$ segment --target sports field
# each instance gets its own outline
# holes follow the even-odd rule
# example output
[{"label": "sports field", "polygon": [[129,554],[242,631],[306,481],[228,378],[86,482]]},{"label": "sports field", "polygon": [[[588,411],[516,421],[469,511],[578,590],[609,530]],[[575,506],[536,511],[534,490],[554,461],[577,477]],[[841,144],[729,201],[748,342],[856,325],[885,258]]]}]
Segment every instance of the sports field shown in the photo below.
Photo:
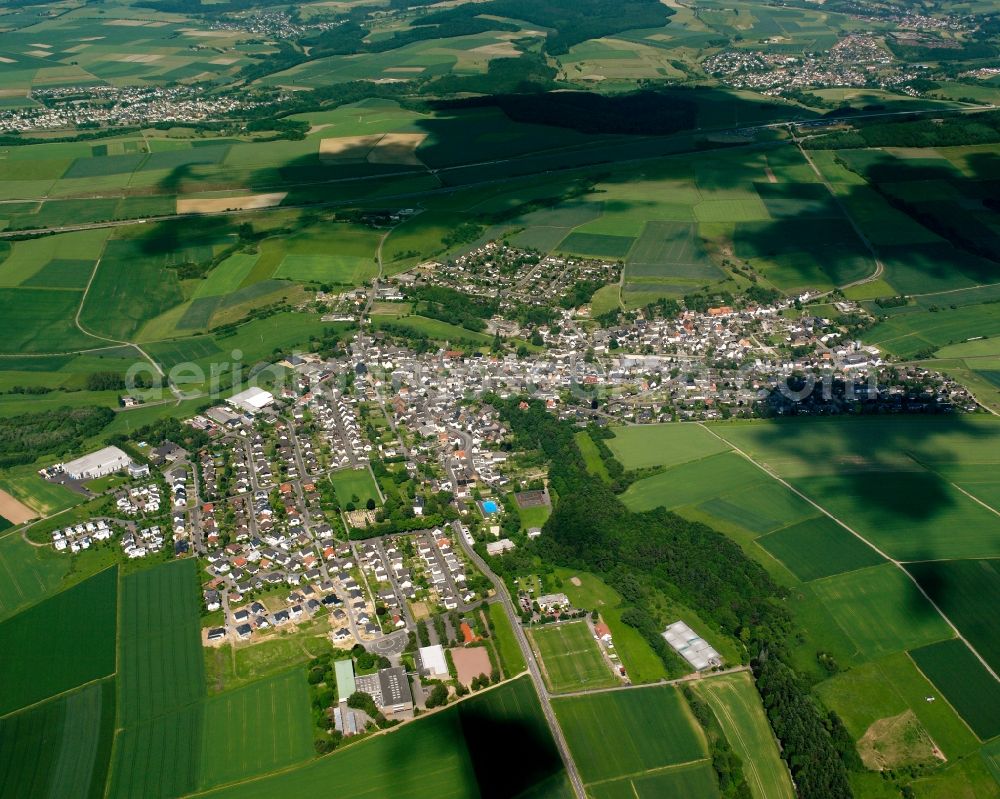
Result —
[{"label": "sports field", "polygon": [[795,794],[787,768],[780,757],[777,744],[761,703],[760,697],[749,674],[722,675],[693,683],[695,692],[710,705],[730,745],[743,762],[743,771],[755,799],[794,799]]},{"label": "sports field", "polygon": [[0,696],[0,716],[84,684],[115,673],[115,651],[117,568],[111,568],[30,608],[0,624],[0,683],[5,687]]},{"label": "sports field", "polygon": [[331,473],[330,478],[342,506],[352,503],[359,508],[363,508],[369,499],[374,500],[377,505],[381,503],[378,491],[370,472],[366,467],[361,469],[343,469]]},{"label": "sports field", "polygon": [[949,703],[953,706],[982,741],[1000,735],[1000,683],[989,674],[964,643],[954,639],[911,651],[910,656],[926,677],[937,686]]},{"label": "sports field", "polygon": [[531,629],[529,635],[542,659],[543,671],[550,689],[555,692],[561,692],[614,686],[619,682],[611,672],[587,623],[580,621]]},{"label": "sports field", "polygon": [[114,680],[106,679],[0,719],[0,798],[19,799],[23,797],[75,797],[98,799],[103,796],[108,764],[114,731],[115,711]]},{"label": "sports field", "polygon": [[702,735],[679,692],[674,687],[658,686],[598,693],[582,696],[554,699],[553,706],[583,780],[588,784],[633,775],[674,765],[704,759],[706,752]]},{"label": "sports field", "polygon": [[[375,737],[290,771],[207,793],[211,798],[270,799],[275,796],[322,795],[335,783],[337,796],[354,799],[391,795],[403,799],[466,799],[477,796],[487,799],[502,799],[513,796],[549,796],[541,787],[559,786],[564,772],[529,677],[525,677],[478,695],[453,708],[419,720],[390,734]],[[503,740],[507,757],[497,758],[496,740]],[[554,796],[565,797],[564,789],[556,788]],[[519,764],[517,769],[510,768],[511,761]]]},{"label": "sports field", "polygon": [[309,693],[305,673],[300,669],[293,669],[282,674],[252,683],[244,687],[213,696],[205,702],[200,785],[205,788],[265,773],[308,760],[313,754]]}]

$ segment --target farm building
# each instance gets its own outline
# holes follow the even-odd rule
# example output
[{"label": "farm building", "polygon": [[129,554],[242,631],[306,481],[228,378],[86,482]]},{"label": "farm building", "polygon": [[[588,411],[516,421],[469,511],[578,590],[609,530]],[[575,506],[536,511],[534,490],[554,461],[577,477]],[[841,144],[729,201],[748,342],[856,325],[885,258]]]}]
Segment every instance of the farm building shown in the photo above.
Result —
[{"label": "farm building", "polygon": [[109,446],[64,464],[64,470],[69,477],[76,480],[88,480],[98,478],[128,468],[131,463],[130,457],[122,450],[113,446]]},{"label": "farm building", "polygon": [[251,414],[255,414],[274,402],[274,397],[270,392],[257,388],[249,388],[232,396],[227,401],[231,406]]},{"label": "farm building", "polygon": [[678,621],[666,627],[662,635],[668,643],[674,649],[698,671],[721,665],[722,661],[721,657],[715,649],[698,635],[683,621]]},{"label": "farm building", "polygon": [[419,649],[419,655],[425,676],[438,679],[447,679],[449,676],[449,671],[445,656],[444,650],[441,645],[432,645],[434,646],[423,647]]}]

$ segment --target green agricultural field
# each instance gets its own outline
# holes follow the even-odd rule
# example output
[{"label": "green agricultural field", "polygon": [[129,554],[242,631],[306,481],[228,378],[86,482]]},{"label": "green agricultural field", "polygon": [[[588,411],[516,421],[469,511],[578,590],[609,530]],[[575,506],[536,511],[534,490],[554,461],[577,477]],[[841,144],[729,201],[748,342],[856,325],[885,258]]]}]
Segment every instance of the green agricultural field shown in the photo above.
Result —
[{"label": "green agricultural field", "polygon": [[908,711],[912,712],[933,740],[951,761],[978,749],[978,741],[949,703],[942,701],[928,702],[926,697],[937,695],[937,690],[920,672],[906,653],[899,653],[853,667],[825,680],[815,690],[826,707],[836,711],[855,740],[861,739],[872,724],[880,720],[898,716]]},{"label": "green agricultural field", "polygon": [[755,799],[794,799],[795,794],[787,767],[781,759],[775,738],[750,675],[743,673],[702,680],[692,684],[696,693],[710,705],[732,748],[742,760],[744,773]]},{"label": "green agricultural field", "polygon": [[[540,798],[547,795],[534,789],[559,781],[563,773],[562,763],[550,735],[530,679],[526,677],[472,697],[452,709],[425,717],[388,735],[377,736],[300,767],[258,780],[207,793],[213,799],[271,799],[275,796],[321,795],[335,783],[337,796],[352,799],[391,795],[399,799],[498,799],[521,795]],[[497,737],[505,742],[506,758],[497,758]],[[510,769],[510,762],[518,763],[518,769]]]},{"label": "green agricultural field", "polygon": [[369,500],[373,500],[377,505],[382,503],[375,483],[370,472],[366,467],[361,469],[343,469],[331,473],[330,478],[342,506],[353,503],[360,508],[364,507]]},{"label": "green agricultural field", "polygon": [[591,695],[554,699],[553,706],[583,780],[587,784],[628,776],[673,765],[700,760],[706,756],[702,735],[679,692],[673,687],[664,686],[597,693]]},{"label": "green agricultural field", "polygon": [[996,514],[974,501],[936,475],[925,471],[871,473],[828,476],[792,480],[794,486],[888,554],[901,560],[914,561],[949,558],[1000,556],[1000,542],[990,532],[996,525]]},{"label": "green agricultural field", "polygon": [[543,671],[551,691],[560,692],[615,686],[619,682],[605,662],[599,647],[586,623],[581,621],[536,628],[531,630],[530,636],[542,660]]},{"label": "green agricultural field", "polygon": [[588,787],[588,793],[595,799],[660,799],[664,797],[684,797],[684,799],[714,799],[720,795],[715,772],[708,763],[694,763],[671,768],[647,775],[603,782]]},{"label": "green agricultural field", "polygon": [[821,516],[782,529],[757,539],[757,543],[785,565],[800,580],[807,581],[880,564],[885,560],[868,545],[825,516]]},{"label": "green agricultural field", "polygon": [[506,678],[522,673],[526,668],[524,657],[514,631],[503,607],[498,601],[489,605],[489,616],[493,626],[492,631],[493,639]]},{"label": "green agricultural field", "polygon": [[201,776],[200,783],[202,788],[239,780],[306,761],[314,756],[308,685],[302,669],[293,669],[277,676],[255,682],[242,688],[216,695],[206,701],[204,713],[205,727],[202,739]]},{"label": "green agricultural field", "polygon": [[862,655],[871,658],[917,647],[952,637],[952,631],[933,607],[899,568],[888,563],[819,580],[813,583],[815,591]]},{"label": "green agricultural field", "polygon": [[1000,334],[1000,307],[994,304],[960,306],[954,309],[945,307],[935,312],[920,312],[894,315],[872,328],[864,334],[865,341],[876,345],[892,354],[911,358],[916,354],[948,347],[949,358],[964,355],[962,348],[964,342],[986,336],[993,337]]},{"label": "green agricultural field", "polygon": [[116,621],[117,569],[111,568],[15,616],[0,624],[0,681],[4,686],[0,701],[0,716],[116,672],[114,648]]},{"label": "green agricultural field", "polygon": [[610,259],[622,259],[628,254],[635,240],[629,237],[595,233],[572,232],[557,245],[556,249],[561,252]]},{"label": "green agricultural field", "polygon": [[15,289],[0,289],[0,303],[6,310],[0,323],[1,352],[20,354],[37,352],[42,353],[63,352],[103,346],[107,343],[80,331],[74,324],[74,317],[83,297],[82,291],[56,289],[19,288]]},{"label": "green agricultural field", "polygon": [[997,635],[995,609],[1000,606],[1000,560],[983,560],[941,561],[908,564],[906,568],[918,581],[931,598],[956,626],[961,633],[995,671],[1000,672],[1000,640]]},{"label": "green agricultural field", "polygon": [[721,452],[730,448],[701,425],[668,423],[657,425],[637,425],[613,428],[615,436],[606,442],[627,471],[657,466],[674,466]]},{"label": "green agricultural field", "polygon": [[736,525],[756,536],[791,525],[817,515],[816,509],[796,494],[777,482],[770,480],[762,483],[754,476],[750,476],[750,487],[722,493],[697,505],[697,511],[722,522]]},{"label": "green agricultural field", "polygon": [[110,797],[143,796],[171,796],[197,789],[200,764],[205,680],[199,621],[200,596],[195,560],[180,560],[130,574],[122,579],[118,674],[118,731],[109,793]]},{"label": "green agricultural field", "polygon": [[726,493],[766,484],[770,479],[765,473],[738,454],[731,452],[723,452],[716,455],[682,464],[666,471],[633,483],[621,497],[631,510],[642,511],[661,506],[671,509],[687,505],[696,505]]},{"label": "green agricultural field", "polygon": [[667,280],[676,279],[711,280],[724,278],[722,271],[712,263],[695,224],[680,222],[648,222],[636,244],[628,255],[625,278],[630,281],[639,281],[650,278]]},{"label": "green agricultural field", "polygon": [[910,655],[923,674],[933,682],[981,740],[985,740],[1000,735],[1000,684],[983,666],[963,642],[954,639],[911,651]]},{"label": "green agricultural field", "polygon": [[389,325],[409,332],[419,337],[426,337],[435,341],[459,343],[470,343],[474,345],[482,345],[489,344],[492,340],[488,335],[444,322],[439,320],[417,315],[411,316],[398,316],[373,314],[371,318],[372,324],[377,328],[383,328]]},{"label": "green agricultural field", "polygon": [[60,556],[52,550],[34,547],[25,542],[21,535],[14,533],[0,538],[0,620],[7,618],[22,608],[40,601],[58,586],[70,567],[69,559]]},{"label": "green agricultural field", "polygon": [[114,733],[115,711],[114,682],[109,678],[0,719],[0,798],[7,799],[26,797],[62,797],[69,799],[99,799],[103,797],[108,764]]},{"label": "green agricultural field", "polygon": [[377,266],[373,259],[355,256],[334,254],[299,255],[289,254],[284,258],[273,277],[310,282],[352,286],[361,284],[377,275]]}]

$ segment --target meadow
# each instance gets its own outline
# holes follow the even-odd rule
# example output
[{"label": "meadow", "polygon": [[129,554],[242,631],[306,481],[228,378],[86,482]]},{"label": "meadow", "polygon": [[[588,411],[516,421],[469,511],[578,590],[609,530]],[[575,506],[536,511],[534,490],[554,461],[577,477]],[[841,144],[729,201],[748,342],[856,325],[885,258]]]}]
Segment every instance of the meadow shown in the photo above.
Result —
[{"label": "meadow", "polygon": [[292,669],[276,676],[254,682],[244,687],[213,696],[205,702],[200,779],[200,787],[205,788],[276,770],[309,760],[314,755],[308,686],[302,669]]},{"label": "meadow", "polygon": [[706,756],[702,735],[679,692],[674,687],[645,687],[553,700],[553,706],[583,780],[587,784],[631,776],[673,765],[701,760]]},{"label": "meadow", "polygon": [[692,686],[697,695],[710,705],[730,745],[743,762],[743,771],[754,797],[758,799],[793,799],[795,794],[787,768],[779,755],[777,744],[761,703],[760,697],[749,675],[742,673],[697,681]]},{"label": "meadow", "polygon": [[619,683],[605,661],[590,629],[585,622],[572,622],[563,624],[539,627],[531,630],[529,635],[542,659],[543,671],[550,688],[554,693],[614,686]]},{"label": "meadow", "polygon": [[607,442],[615,456],[627,470],[654,467],[667,467],[706,457],[726,450],[728,446],[699,425],[682,425],[664,424],[660,425],[636,425],[613,428],[615,435]]},{"label": "meadow", "polygon": [[0,740],[5,744],[0,749],[0,798],[13,799],[24,797],[65,797],[69,799],[99,799],[103,796],[109,756],[114,735],[115,704],[113,679],[106,679],[0,719]]},{"label": "meadow", "polygon": [[[206,796],[218,799],[231,796],[246,799],[263,799],[279,795],[322,793],[335,781],[338,795],[349,799],[390,794],[405,799],[467,799],[472,796],[493,799],[518,795],[541,796],[546,792],[533,793],[535,786],[559,784],[563,775],[562,765],[542,715],[530,678],[524,677],[463,701],[457,706],[418,720],[388,735],[374,737],[283,773],[209,792]],[[507,755],[519,764],[518,770],[510,769],[508,758],[496,758],[496,736],[505,741]]]},{"label": "meadow", "polygon": [[5,687],[0,702],[0,716],[114,673],[116,669],[115,652],[117,569],[111,568],[30,608],[0,624],[0,677]]},{"label": "meadow", "polygon": [[493,638],[505,677],[512,677],[521,673],[527,668],[524,657],[514,631],[503,607],[500,603],[495,602],[488,605],[489,617],[493,626],[491,630]]}]

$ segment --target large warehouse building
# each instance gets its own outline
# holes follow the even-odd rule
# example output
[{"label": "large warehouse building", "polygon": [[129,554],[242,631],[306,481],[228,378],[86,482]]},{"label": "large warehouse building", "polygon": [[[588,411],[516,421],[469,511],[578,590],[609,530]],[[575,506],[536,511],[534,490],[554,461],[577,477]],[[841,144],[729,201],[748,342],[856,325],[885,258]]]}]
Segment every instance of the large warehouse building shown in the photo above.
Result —
[{"label": "large warehouse building", "polygon": [[683,621],[678,621],[666,627],[662,635],[668,643],[674,649],[697,670],[700,671],[721,665],[722,659],[716,650],[707,642],[699,636]]},{"label": "large warehouse building", "polygon": [[64,464],[63,469],[70,478],[77,480],[92,480],[127,468],[131,463],[130,457],[122,450],[113,446],[109,446]]}]

